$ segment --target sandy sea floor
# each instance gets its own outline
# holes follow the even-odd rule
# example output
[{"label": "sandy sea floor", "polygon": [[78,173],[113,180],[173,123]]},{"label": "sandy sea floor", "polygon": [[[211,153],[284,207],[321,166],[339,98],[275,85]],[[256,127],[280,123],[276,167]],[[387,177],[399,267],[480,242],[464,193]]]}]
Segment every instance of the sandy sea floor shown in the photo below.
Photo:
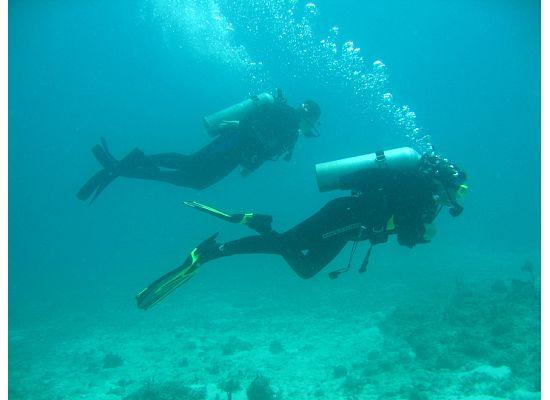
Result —
[{"label": "sandy sea floor", "polygon": [[454,399],[483,400],[540,398],[540,287],[525,274],[516,278],[490,279],[473,282],[454,281],[445,286],[423,282],[404,284],[388,277],[375,277],[367,284],[354,284],[356,277],[352,274],[335,283],[325,279],[316,283],[298,281],[283,290],[279,284],[256,288],[233,286],[224,290],[203,290],[204,281],[168,299],[155,309],[145,312],[102,308],[102,313],[88,312],[54,315],[32,328],[10,328],[9,382],[10,399],[169,400],[227,399],[229,389],[234,400],[295,399]]}]

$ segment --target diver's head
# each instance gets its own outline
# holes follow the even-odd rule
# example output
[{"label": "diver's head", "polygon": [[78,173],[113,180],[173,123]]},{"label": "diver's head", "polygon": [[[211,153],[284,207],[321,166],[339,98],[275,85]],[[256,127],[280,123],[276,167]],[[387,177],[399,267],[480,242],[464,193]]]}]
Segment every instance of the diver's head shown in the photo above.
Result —
[{"label": "diver's head", "polygon": [[318,123],[321,113],[321,108],[315,101],[311,100],[305,100],[298,108],[301,117],[300,124],[300,130],[302,134],[306,137],[315,137],[319,136],[317,128]]},{"label": "diver's head", "polygon": [[464,208],[458,203],[458,199],[462,198],[465,194],[468,188],[465,184],[466,178],[466,173],[448,160],[433,153],[422,155],[420,170],[431,178],[434,182],[436,186],[436,198],[440,205],[449,207],[449,213],[454,217],[460,216]]}]

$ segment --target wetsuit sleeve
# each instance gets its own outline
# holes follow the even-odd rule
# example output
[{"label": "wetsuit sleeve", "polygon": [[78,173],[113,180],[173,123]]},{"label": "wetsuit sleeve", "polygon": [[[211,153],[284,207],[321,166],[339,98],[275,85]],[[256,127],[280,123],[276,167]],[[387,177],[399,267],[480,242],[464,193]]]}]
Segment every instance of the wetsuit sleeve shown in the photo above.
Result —
[{"label": "wetsuit sleeve", "polygon": [[432,191],[429,182],[408,177],[410,180],[405,183],[398,189],[400,193],[396,205],[395,221],[398,244],[413,248],[417,244],[430,242],[424,238],[426,231],[425,224],[429,224],[435,219],[437,212],[437,205],[433,197]]},{"label": "wetsuit sleeve", "polygon": [[431,223],[435,217],[435,210],[436,206],[433,202],[433,207],[427,204],[421,208],[415,208],[414,212],[412,212],[396,217],[397,229],[397,235],[398,243],[411,248],[420,243],[428,243],[429,241],[424,238],[426,231],[426,226],[424,225]]}]

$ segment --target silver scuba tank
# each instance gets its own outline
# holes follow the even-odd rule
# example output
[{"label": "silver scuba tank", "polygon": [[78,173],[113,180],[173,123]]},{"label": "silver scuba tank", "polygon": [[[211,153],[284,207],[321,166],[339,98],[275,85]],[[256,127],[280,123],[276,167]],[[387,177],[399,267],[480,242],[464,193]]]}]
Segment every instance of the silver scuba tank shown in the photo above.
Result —
[{"label": "silver scuba tank", "polygon": [[347,189],[342,187],[341,180],[350,174],[365,170],[386,168],[392,170],[405,170],[418,168],[421,157],[417,151],[409,147],[404,147],[383,151],[379,151],[374,153],[317,164],[315,165],[318,188],[322,192],[338,189]]},{"label": "silver scuba tank", "polygon": [[216,136],[221,126],[222,122],[227,121],[239,121],[244,117],[257,108],[267,104],[272,104],[276,101],[271,94],[265,92],[251,97],[239,103],[235,104],[203,118],[203,121],[206,129],[210,136]]}]

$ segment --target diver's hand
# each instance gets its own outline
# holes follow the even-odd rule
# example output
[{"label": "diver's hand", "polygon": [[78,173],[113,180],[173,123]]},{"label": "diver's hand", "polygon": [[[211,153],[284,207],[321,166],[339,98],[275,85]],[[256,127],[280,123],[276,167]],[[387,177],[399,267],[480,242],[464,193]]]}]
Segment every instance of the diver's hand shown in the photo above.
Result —
[{"label": "diver's hand", "polygon": [[228,128],[235,128],[239,127],[239,121],[237,120],[224,120],[219,124],[219,128],[223,129]]}]

